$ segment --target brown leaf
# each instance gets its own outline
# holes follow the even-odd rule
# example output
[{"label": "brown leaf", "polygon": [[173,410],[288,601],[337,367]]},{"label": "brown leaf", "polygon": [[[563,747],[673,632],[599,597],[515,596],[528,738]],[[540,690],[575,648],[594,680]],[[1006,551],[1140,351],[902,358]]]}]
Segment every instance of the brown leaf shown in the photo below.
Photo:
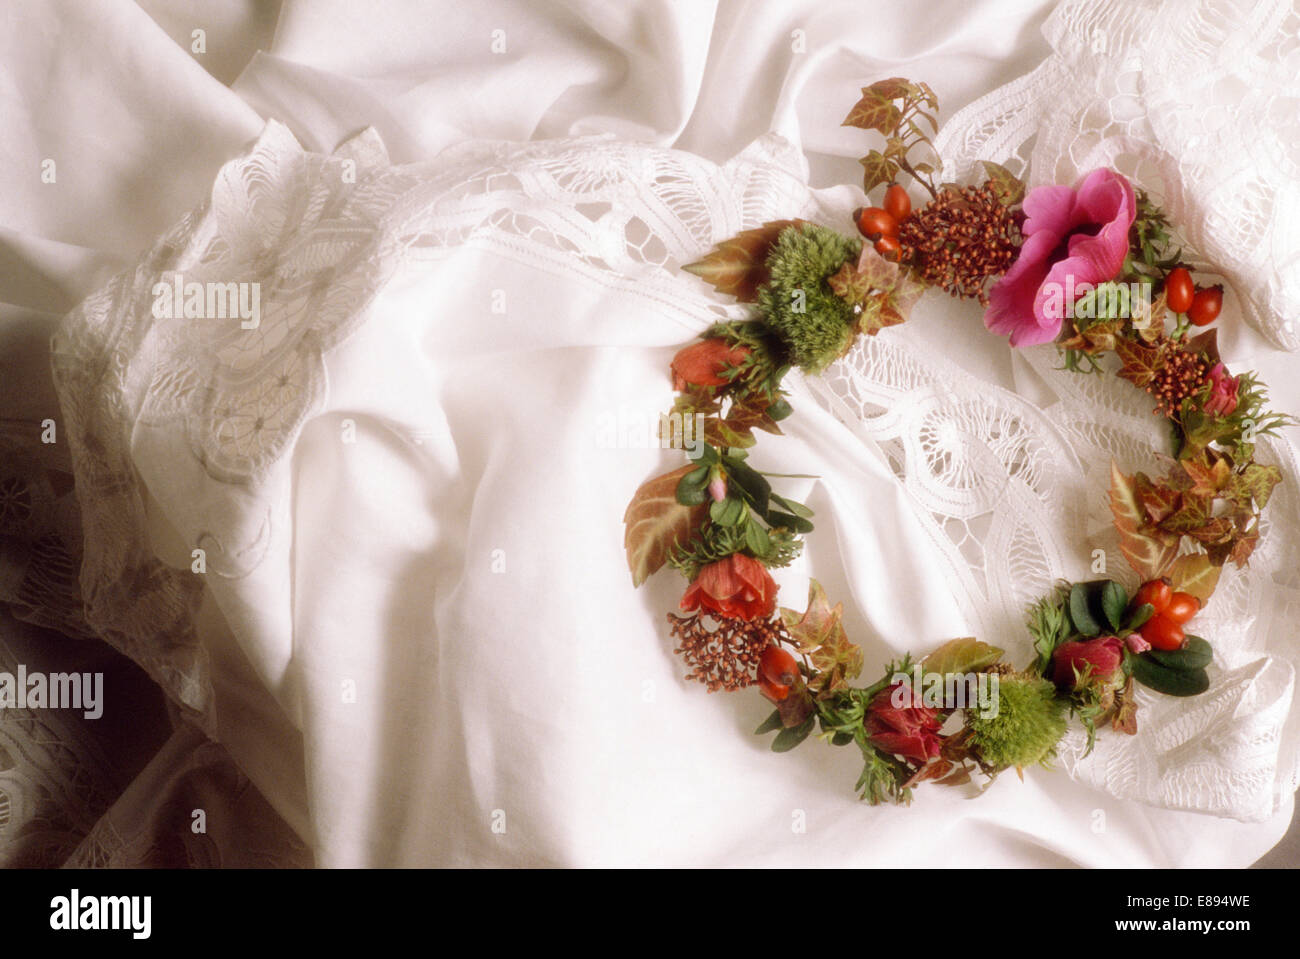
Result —
[{"label": "brown leaf", "polygon": [[893,182],[896,178],[900,169],[899,165],[876,150],[870,150],[866,156],[862,157],[859,161],[864,168],[864,192],[869,193],[878,186]]},{"label": "brown leaf", "polygon": [[1018,203],[1023,199],[1026,190],[1024,182],[1004,166],[990,161],[981,161],[987,176],[987,182],[992,185],[1002,203],[1006,206],[1012,206]]},{"label": "brown leaf", "polygon": [[702,259],[682,267],[686,271],[701,277],[719,292],[733,296],[741,302],[756,302],[758,289],[770,279],[765,261],[781,233],[789,227],[802,225],[805,221],[797,219],[768,222],[757,228],[745,231],[719,244]]},{"label": "brown leaf", "polygon": [[1258,528],[1253,528],[1248,532],[1242,535],[1233,543],[1231,550],[1226,557],[1226,561],[1231,561],[1239,568],[1246,567],[1249,557],[1253,552],[1259,541],[1259,533]]},{"label": "brown leaf", "polygon": [[906,79],[898,76],[877,81],[862,90],[863,95],[870,93],[878,97],[888,100],[900,99],[915,91],[915,85]]},{"label": "brown leaf", "polygon": [[779,702],[777,708],[782,720],[782,725],[786,728],[793,728],[802,725],[816,710],[815,702],[804,683],[802,677],[799,677],[785,699]]},{"label": "brown leaf", "polygon": [[1133,489],[1138,501],[1142,508],[1148,521],[1158,525],[1177,510],[1180,504],[1180,493],[1166,486],[1153,483],[1144,473],[1137,473],[1133,481]]},{"label": "brown leaf", "polygon": [[900,108],[893,102],[893,98],[882,94],[874,86],[863,88],[862,97],[854,106],[843,121],[842,125],[874,130],[886,135],[891,134],[897,127],[902,114]]},{"label": "brown leaf", "polygon": [[1164,335],[1167,313],[1168,313],[1165,293],[1161,292],[1151,302],[1149,307],[1141,306],[1138,313],[1134,315],[1131,325],[1140,338],[1149,343],[1154,342]]},{"label": "brown leaf", "polygon": [[945,777],[936,780],[936,785],[951,786],[957,786],[964,785],[972,781],[971,771],[970,767],[964,765],[958,767]]},{"label": "brown leaf", "polygon": [[1167,572],[1172,590],[1193,594],[1204,606],[1212,595],[1219,579],[1221,567],[1213,565],[1206,554],[1197,552],[1178,557]]},{"label": "brown leaf", "polygon": [[1120,338],[1115,346],[1115,351],[1124,365],[1116,374],[1141,388],[1151,383],[1163,363],[1163,350],[1156,346],[1149,346],[1128,338]]},{"label": "brown leaf", "polygon": [[707,516],[708,503],[693,507],[683,506],[676,501],[676,489],[681,478],[697,466],[692,463],[650,480],[637,489],[625,513],[625,548],[634,586],[638,586],[665,564],[673,547],[687,544],[695,530],[702,526]]},{"label": "brown leaf", "polygon": [[1134,698],[1134,682],[1130,675],[1121,690],[1116,693],[1114,709],[1111,718],[1111,726],[1113,730],[1130,735],[1136,735],[1138,729],[1137,722],[1138,705]]},{"label": "brown leaf", "polygon": [[1110,500],[1114,523],[1119,535],[1120,550],[1132,567],[1144,581],[1160,578],[1175,558],[1178,550],[1178,537],[1153,528],[1147,524],[1145,514],[1136,496],[1132,480],[1120,472],[1118,466],[1112,461]]},{"label": "brown leaf", "polygon": [[1220,356],[1217,344],[1217,327],[1205,331],[1187,340],[1184,348],[1193,353],[1203,353],[1208,357],[1211,365],[1220,362]]}]

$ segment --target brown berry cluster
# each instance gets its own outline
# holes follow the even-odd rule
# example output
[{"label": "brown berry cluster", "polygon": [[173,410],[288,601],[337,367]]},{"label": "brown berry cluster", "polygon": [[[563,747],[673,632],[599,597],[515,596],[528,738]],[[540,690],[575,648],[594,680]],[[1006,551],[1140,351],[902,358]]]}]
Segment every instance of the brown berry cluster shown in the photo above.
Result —
[{"label": "brown berry cluster", "polygon": [[956,297],[975,298],[987,305],[987,281],[1006,272],[1015,261],[1021,241],[1020,214],[1005,206],[992,183],[978,187],[946,188],[932,201],[900,224],[898,237],[903,261],[910,263],[920,278],[930,285],[937,286]]},{"label": "brown berry cluster", "polygon": [[781,621],[774,618],[765,620],[719,619],[699,614],[683,617],[669,613],[670,632],[680,644],[675,650],[691,669],[685,678],[705,684],[710,692],[721,690],[734,691],[748,687],[756,682],[756,671],[763,652],[770,645],[790,639]]},{"label": "brown berry cluster", "polygon": [[1177,347],[1166,353],[1159,367],[1154,371],[1152,381],[1144,388],[1158,401],[1154,412],[1169,418],[1177,416],[1184,400],[1197,394],[1203,387],[1208,371],[1207,365],[1197,354]]}]

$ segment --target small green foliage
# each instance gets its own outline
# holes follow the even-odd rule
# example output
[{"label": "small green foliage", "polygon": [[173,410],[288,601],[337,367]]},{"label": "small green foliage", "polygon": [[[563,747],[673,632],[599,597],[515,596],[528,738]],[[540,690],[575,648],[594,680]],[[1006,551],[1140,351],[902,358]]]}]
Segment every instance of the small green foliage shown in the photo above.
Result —
[{"label": "small green foliage", "polygon": [[1040,674],[1045,674],[1050,667],[1056,647],[1067,639],[1071,629],[1061,590],[1057,589],[1039,601],[1030,611],[1027,627],[1034,638],[1034,648],[1037,654],[1035,669]]},{"label": "small green foliage", "polygon": [[[745,552],[754,556],[769,568],[782,568],[790,565],[802,551],[802,540],[788,529],[765,529],[766,543],[747,532],[753,522],[751,518],[739,525],[731,526],[710,523],[696,533],[686,545],[675,547],[667,561],[669,566],[678,571],[689,580],[694,580],[700,569],[704,566],[738,552]],[[754,545],[765,545],[767,549],[755,550]]]}]

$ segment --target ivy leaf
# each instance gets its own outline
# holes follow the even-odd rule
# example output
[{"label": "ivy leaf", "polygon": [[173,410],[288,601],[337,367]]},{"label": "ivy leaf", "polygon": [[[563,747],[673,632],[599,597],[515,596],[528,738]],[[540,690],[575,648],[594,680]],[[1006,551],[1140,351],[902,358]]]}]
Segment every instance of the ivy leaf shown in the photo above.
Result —
[{"label": "ivy leaf", "polygon": [[987,182],[992,185],[1001,202],[1006,206],[1012,206],[1020,202],[1024,197],[1026,190],[1024,182],[1017,177],[1002,165],[989,161],[981,161],[987,176]]},{"label": "ivy leaf", "polygon": [[1225,495],[1243,505],[1252,503],[1261,510],[1266,506],[1276,485],[1282,481],[1282,474],[1277,467],[1252,462],[1239,473],[1234,473],[1226,485]]},{"label": "ivy leaf", "polygon": [[[893,91],[893,87],[873,85],[862,89],[862,97],[849,112],[841,125],[873,130],[888,135],[897,128],[901,115],[901,110],[893,101],[894,97],[885,95]],[[885,93],[879,92],[883,89]]]},{"label": "ivy leaf", "polygon": [[1221,571],[1221,566],[1213,565],[1206,554],[1198,552],[1181,556],[1174,562],[1167,573],[1172,590],[1191,594],[1197,598],[1203,605],[1208,602],[1216,587]]},{"label": "ivy leaf", "polygon": [[1245,567],[1259,540],[1259,531],[1256,527],[1237,538],[1227,556],[1225,561],[1230,561],[1240,568]]},{"label": "ivy leaf", "polygon": [[892,100],[899,99],[918,92],[917,87],[912,83],[904,78],[898,77],[893,77],[874,82],[862,90],[863,94],[871,93],[886,100]]},{"label": "ivy leaf", "polygon": [[797,219],[768,222],[757,228],[745,231],[719,244],[701,260],[685,265],[682,269],[701,277],[719,292],[733,296],[741,302],[756,302],[759,288],[770,279],[765,261],[781,233],[787,228],[801,226],[805,221]]},{"label": "ivy leaf", "polygon": [[1137,473],[1133,480],[1133,490],[1148,520],[1152,523],[1159,525],[1179,508],[1181,495],[1177,490],[1165,485],[1156,485],[1144,473]]},{"label": "ivy leaf", "polygon": [[1176,557],[1179,538],[1149,526],[1142,507],[1136,496],[1132,480],[1120,472],[1116,463],[1112,460],[1110,501],[1114,524],[1118,532],[1121,553],[1144,582],[1161,577]]},{"label": "ivy leaf", "polygon": [[1115,351],[1123,364],[1117,375],[1140,388],[1146,387],[1154,378],[1164,361],[1163,351],[1160,347],[1148,346],[1130,338],[1120,338],[1115,346]]},{"label": "ivy leaf", "polygon": [[[1171,484],[1180,486],[1192,495],[1212,497],[1224,489],[1231,477],[1231,468],[1225,458],[1217,458],[1212,462],[1203,457],[1185,459],[1179,462],[1171,473]],[[1190,481],[1190,486],[1180,483],[1179,471]]]},{"label": "ivy leaf", "polygon": [[822,586],[815,580],[811,580],[807,610],[801,616],[792,610],[781,609],[781,615],[788,632],[801,651],[808,654],[817,673],[809,685],[826,694],[847,685],[846,681],[860,675],[864,659],[861,648],[850,642],[842,625],[843,605],[838,603],[832,609]]},{"label": "ivy leaf", "polygon": [[871,150],[863,157],[859,161],[864,168],[864,192],[869,193],[878,186],[893,182],[897,177],[900,167],[895,162],[876,150]]},{"label": "ivy leaf", "polygon": [[878,290],[866,272],[859,270],[855,264],[847,261],[836,273],[827,278],[827,284],[835,295],[852,305],[863,306]]},{"label": "ivy leaf", "polygon": [[676,500],[677,486],[683,477],[697,468],[695,464],[689,464],[667,474],[651,479],[637,489],[625,512],[625,548],[634,586],[638,586],[665,564],[673,548],[688,544],[693,534],[705,521],[708,509],[706,505],[684,506]]},{"label": "ivy leaf", "polygon": [[906,321],[913,307],[927,288],[910,270],[903,270],[881,306],[881,325],[886,326],[898,325]]}]

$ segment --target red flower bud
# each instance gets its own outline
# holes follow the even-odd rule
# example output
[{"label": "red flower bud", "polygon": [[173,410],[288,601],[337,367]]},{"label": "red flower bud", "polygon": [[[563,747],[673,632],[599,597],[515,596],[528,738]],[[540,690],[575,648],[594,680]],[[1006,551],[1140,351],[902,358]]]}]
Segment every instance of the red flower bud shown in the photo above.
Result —
[{"label": "red flower bud", "polygon": [[1107,683],[1113,680],[1122,663],[1124,641],[1114,636],[1103,636],[1084,641],[1071,641],[1058,646],[1053,657],[1054,669],[1053,678],[1056,685],[1062,688],[1074,688],[1076,680],[1075,673],[1082,674],[1087,666],[1091,666],[1089,683]]},{"label": "red flower bud", "polygon": [[750,348],[743,346],[730,347],[725,340],[718,338],[709,338],[685,347],[678,352],[671,363],[674,389],[680,391],[691,385],[717,387],[727,385],[731,380],[722,374],[729,368],[739,367],[750,355]]},{"label": "red flower bud", "polygon": [[864,724],[872,744],[884,752],[901,757],[917,765],[923,765],[939,756],[941,743],[940,731],[942,723],[938,709],[911,704],[914,692],[919,703],[920,693],[903,683],[896,683],[877,694],[870,703]]},{"label": "red flower bud", "polygon": [[691,612],[701,609],[720,618],[751,620],[770,616],[775,608],[775,599],[778,587],[761,562],[747,554],[736,553],[701,568],[693,581],[688,587],[679,604],[683,611]]}]

